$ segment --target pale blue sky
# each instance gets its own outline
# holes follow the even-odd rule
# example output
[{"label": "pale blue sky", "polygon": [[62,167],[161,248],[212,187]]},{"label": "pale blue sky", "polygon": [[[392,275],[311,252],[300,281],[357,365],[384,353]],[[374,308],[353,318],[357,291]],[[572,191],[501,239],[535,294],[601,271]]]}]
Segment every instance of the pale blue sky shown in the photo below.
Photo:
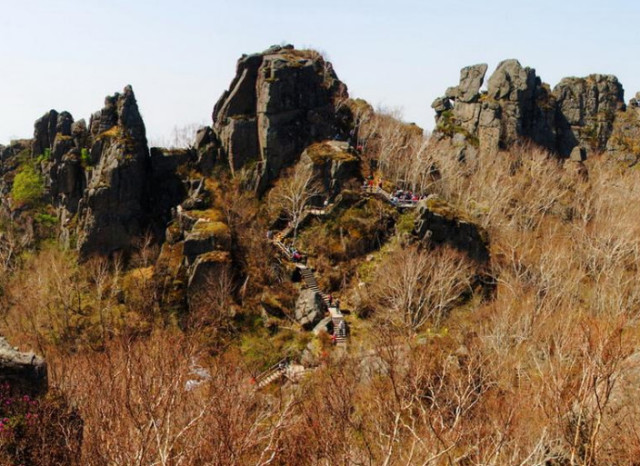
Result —
[{"label": "pale blue sky", "polygon": [[498,0],[471,1],[389,0],[307,2],[303,0],[208,0],[0,0],[0,144],[16,137],[31,137],[34,120],[51,108],[70,111],[76,119],[85,118],[102,106],[104,96],[133,85],[151,140],[168,136],[174,127],[198,122],[209,123],[212,106],[234,76],[236,59],[243,53],[258,52],[273,44],[284,43],[316,48],[326,53],[353,96],[365,98],[373,104],[401,109],[406,121],[414,121],[427,129],[433,126],[432,100],[457,82],[460,68],[469,64],[488,62],[490,74],[501,59],[518,58],[523,65],[534,67],[543,80],[554,86],[563,76],[582,76],[592,73],[616,74],[624,86],[626,101],[640,89],[640,2],[629,0],[536,1]]}]

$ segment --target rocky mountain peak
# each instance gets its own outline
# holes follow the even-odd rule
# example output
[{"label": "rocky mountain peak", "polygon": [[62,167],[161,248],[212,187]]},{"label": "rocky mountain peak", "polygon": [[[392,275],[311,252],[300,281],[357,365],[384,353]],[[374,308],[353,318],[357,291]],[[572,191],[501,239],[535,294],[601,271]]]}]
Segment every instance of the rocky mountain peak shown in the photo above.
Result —
[{"label": "rocky mountain peak", "polygon": [[90,121],[90,130],[92,137],[97,138],[100,134],[105,132],[116,126],[123,130],[124,134],[134,139],[138,142],[146,144],[146,131],[144,123],[140,114],[134,92],[131,86],[127,84],[122,93],[116,93],[105,98],[104,107],[99,111],[93,114]]},{"label": "rocky mountain peak", "polygon": [[445,96],[435,100],[432,105],[436,113],[436,138],[452,141],[460,158],[464,153],[468,156],[478,150],[494,151],[508,148],[518,142],[531,141],[564,158],[568,158],[576,146],[585,152],[601,152],[609,149],[617,113],[625,111],[623,87],[613,75],[593,74],[583,78],[565,78],[553,88],[541,81],[534,68],[524,67],[517,59],[508,59],[501,62],[488,80],[486,91],[480,91],[487,68],[485,64],[462,68],[459,86],[447,89]]},{"label": "rocky mountain peak", "polygon": [[131,86],[126,86],[123,92],[106,97],[104,108],[92,115],[89,125],[91,140],[90,162],[93,170],[86,172],[87,182],[78,211],[79,218],[78,247],[84,257],[96,252],[104,254],[121,249],[128,249],[133,238],[141,233],[146,221],[146,210],[147,184],[150,172],[149,163],[149,150],[147,144],[145,127]]},{"label": "rocky mountain peak", "polygon": [[336,134],[346,136],[346,131],[337,124],[335,102],[348,97],[346,86],[338,79],[331,64],[325,61],[319,53],[309,50],[300,50],[288,45],[272,47],[261,53],[241,57],[237,65],[236,76],[213,108],[213,129],[233,172],[247,168],[254,170],[255,188],[261,194],[278,175],[281,169],[294,163],[302,152],[310,143],[328,139]]}]

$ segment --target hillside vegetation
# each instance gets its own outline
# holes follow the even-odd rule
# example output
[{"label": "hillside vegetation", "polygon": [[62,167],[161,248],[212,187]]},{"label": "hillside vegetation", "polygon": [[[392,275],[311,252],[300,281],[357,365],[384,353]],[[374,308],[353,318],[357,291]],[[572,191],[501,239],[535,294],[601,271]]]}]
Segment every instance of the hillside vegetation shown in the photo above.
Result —
[{"label": "hillside vegetation", "polygon": [[[120,113],[116,134],[128,134],[124,141],[95,130],[104,143],[89,166],[73,158],[93,135],[84,133],[62,158],[15,163],[19,148],[2,160],[4,205],[0,215],[0,300],[3,335],[16,346],[32,348],[47,359],[49,391],[32,404],[0,411],[0,463],[104,465],[111,464],[216,465],[452,464],[627,465],[640,458],[640,352],[640,202],[640,172],[635,165],[594,145],[586,158],[564,157],[526,138],[489,148],[478,145],[472,129],[425,137],[419,128],[346,95],[346,88],[318,54],[274,48],[239,60],[238,71],[258,82],[252,105],[240,96],[247,81],[235,81],[216,106],[213,127],[200,130],[193,147],[181,150],[152,149],[145,159],[146,140],[131,89],[113,98],[136,116],[134,132]],[[313,82],[316,97],[276,101],[283,83]],[[289,146],[273,125],[291,128],[289,104],[299,108],[295,144]],[[72,166],[80,183],[57,188],[64,167]],[[149,177],[144,186],[132,187],[126,180],[130,171]],[[256,131],[262,118],[269,118],[273,133],[267,137]],[[344,345],[337,327],[336,307],[348,328]],[[60,168],[60,176],[44,190],[41,178]],[[287,366],[287,372],[266,382],[261,374]],[[397,189],[414,194],[416,199],[399,200]],[[102,210],[102,202],[116,207],[111,218]],[[314,294],[309,275],[326,295]],[[118,238],[102,237],[101,225]],[[29,199],[15,196],[22,185]]]}]

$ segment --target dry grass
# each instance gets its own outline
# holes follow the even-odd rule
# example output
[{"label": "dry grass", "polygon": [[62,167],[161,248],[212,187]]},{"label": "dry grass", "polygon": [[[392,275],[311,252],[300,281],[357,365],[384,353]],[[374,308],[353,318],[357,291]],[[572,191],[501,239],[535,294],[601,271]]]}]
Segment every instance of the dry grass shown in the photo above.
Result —
[{"label": "dry grass", "polygon": [[[588,178],[536,148],[524,147],[459,162],[434,145],[415,144],[400,151],[399,159],[381,167],[385,180],[407,175],[407,167],[413,167],[413,182],[464,211],[490,234],[491,251],[490,273],[497,286],[490,299],[456,300],[472,280],[466,260],[446,251],[401,250],[401,242],[367,264],[368,286],[378,286],[376,315],[386,308],[389,319],[358,321],[351,354],[339,359],[323,347],[317,356],[323,363],[297,386],[274,387],[268,394],[252,391],[251,375],[236,343],[225,333],[225,346],[213,358],[208,352],[197,327],[187,334],[156,322],[146,333],[124,332],[115,317],[123,314],[110,297],[118,282],[112,271],[103,283],[99,266],[86,278],[60,253],[43,252],[26,260],[27,267],[6,284],[12,306],[5,311],[6,335],[39,348],[49,356],[51,380],[77,408],[86,424],[80,464],[539,464],[635,464],[640,452],[637,429],[640,424],[639,361],[640,261],[640,173],[598,155],[587,160]],[[284,268],[270,251],[255,204],[239,198],[224,216],[239,245],[234,255],[244,260],[238,301],[218,292],[204,318],[227,317],[229,309],[237,307],[251,319],[266,288],[296,293]],[[315,226],[318,255],[330,255],[336,237],[356,243],[378,230],[370,227],[386,216],[385,208],[374,205],[345,212],[335,225]],[[57,331],[73,340],[91,327],[107,334],[98,350],[67,351],[50,336]],[[243,322],[247,337],[273,347],[269,332],[258,324]],[[185,388],[197,365],[207,369],[210,378],[192,391]],[[147,317],[142,306],[145,294],[127,308],[135,316]],[[101,324],[88,326],[85,314],[104,317]],[[301,352],[307,340],[290,340]],[[394,273],[408,269],[404,284]],[[313,242],[313,235],[303,234],[302,244]],[[290,333],[278,332],[279,338],[292,338]]]}]

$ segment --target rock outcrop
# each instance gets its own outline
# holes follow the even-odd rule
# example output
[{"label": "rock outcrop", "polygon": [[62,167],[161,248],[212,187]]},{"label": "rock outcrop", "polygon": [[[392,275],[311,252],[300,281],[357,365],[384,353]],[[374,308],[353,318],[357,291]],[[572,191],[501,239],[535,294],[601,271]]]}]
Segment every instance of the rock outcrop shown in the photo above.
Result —
[{"label": "rock outcrop", "polygon": [[638,93],[634,99],[631,99],[629,106],[625,112],[619,112],[613,124],[611,135],[607,142],[606,150],[609,155],[630,165],[634,165],[640,161],[640,107],[637,102],[640,102],[640,93]]},{"label": "rock outcrop", "polygon": [[557,103],[557,151],[564,156],[570,154],[574,146],[578,145],[598,151],[604,150],[612,133],[614,121],[617,112],[624,109],[624,92],[622,86],[615,76],[595,74],[584,78],[565,78],[552,90]]},{"label": "rock outcrop", "polygon": [[446,94],[447,98],[455,99],[456,101],[466,103],[472,103],[478,100],[480,89],[484,81],[484,79],[488,66],[485,64],[479,64],[463,68],[460,73],[460,82],[458,86],[447,89]]},{"label": "rock outcrop", "polygon": [[295,49],[291,46],[275,46],[260,54],[244,56],[238,61],[236,77],[213,108],[213,130],[233,172],[243,169],[250,169],[254,171],[253,179],[258,193],[262,193],[278,175],[281,169],[294,163],[310,143],[332,138],[337,134],[341,138],[346,139],[348,131],[340,127],[336,114],[336,101],[347,97],[346,87],[337,77],[331,65],[315,52]]},{"label": "rock outcrop", "polygon": [[465,215],[443,200],[433,195],[418,203],[418,214],[413,233],[421,240],[434,245],[447,244],[465,253],[472,259],[482,264],[488,262],[490,256],[488,234],[478,225],[467,219]]},{"label": "rock outcrop", "polygon": [[306,330],[312,330],[323,318],[325,311],[325,305],[319,293],[310,289],[302,290],[296,302],[295,311],[295,317],[297,322]]},{"label": "rock outcrop", "polygon": [[147,145],[145,126],[139,112],[133,90],[128,85],[122,94],[118,93],[105,99],[105,105],[103,109],[92,116],[89,127],[91,144],[90,161],[92,168],[86,188],[79,206],[78,249],[84,257],[94,253],[108,254],[114,251],[129,248],[133,238],[141,234],[147,222],[147,184],[150,171],[149,151]]},{"label": "rock outcrop", "polygon": [[0,146],[0,205],[4,205],[8,207],[8,194],[11,188],[13,178],[22,158],[26,157],[30,154],[31,140],[16,140],[11,142],[8,146]]},{"label": "rock outcrop", "polygon": [[311,145],[304,150],[300,160],[312,163],[314,179],[318,181],[322,197],[326,199],[332,199],[344,189],[358,190],[362,182],[360,158],[347,141],[323,141]]},{"label": "rock outcrop", "polygon": [[486,92],[480,90],[487,68],[484,64],[462,68],[459,86],[447,90],[445,96],[435,100],[431,106],[436,112],[437,127],[434,135],[440,139],[449,139],[458,149],[459,153],[478,150],[491,152],[509,147],[519,142],[531,141],[564,158],[568,158],[575,147],[579,146],[590,152],[604,151],[613,132],[616,116],[625,110],[622,87],[615,76],[594,74],[584,78],[564,78],[553,90],[538,77],[534,69],[522,66],[517,60],[511,59],[501,62],[488,81]]},{"label": "rock outcrop", "polygon": [[76,214],[79,202],[86,186],[86,178],[82,158],[83,149],[88,154],[85,147],[87,140],[87,131],[84,119],[74,123],[72,115],[66,111],[59,113],[55,110],[51,110],[34,123],[34,136],[32,144],[32,156],[40,161],[42,170],[45,175],[45,181],[48,188],[52,203],[63,210],[61,217],[67,219]]},{"label": "rock outcrop", "polygon": [[179,201],[169,200],[154,204],[155,210],[151,211],[149,205],[151,199],[156,200],[149,192],[151,176],[150,161],[145,129],[132,88],[128,85],[122,92],[106,98],[104,108],[92,115],[88,127],[84,120],[75,121],[70,113],[51,110],[35,122],[33,139],[31,143],[31,157],[39,163],[52,204],[58,209],[62,239],[69,244],[70,237],[77,237],[77,246],[83,258],[93,254],[108,254],[117,250],[129,249],[134,238],[141,234],[148,224],[150,218],[162,207],[168,210]]},{"label": "rock outcrop", "polygon": [[47,366],[45,361],[40,357],[32,353],[26,353],[20,352],[9,344],[3,337],[0,337],[0,383],[8,383],[13,391],[22,394],[41,394],[46,392],[48,386],[47,377]]}]

